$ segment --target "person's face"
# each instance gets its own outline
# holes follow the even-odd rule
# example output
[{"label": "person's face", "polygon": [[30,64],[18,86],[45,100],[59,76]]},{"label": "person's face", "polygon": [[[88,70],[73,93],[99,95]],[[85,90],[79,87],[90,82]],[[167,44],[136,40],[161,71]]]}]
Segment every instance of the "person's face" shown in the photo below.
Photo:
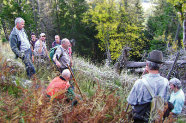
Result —
[{"label": "person's face", "polygon": [[170,83],[169,86],[170,84],[170,89],[173,91],[175,87],[174,86],[174,85]]},{"label": "person's face", "polygon": [[35,35],[31,35],[32,41],[35,41],[36,40],[36,36]]},{"label": "person's face", "polygon": [[55,40],[58,44],[60,41],[60,37],[59,36],[55,36]]},{"label": "person's face", "polygon": [[46,36],[44,34],[42,37],[41,35],[41,39],[43,42],[46,38]]},{"label": "person's face", "polygon": [[23,21],[19,23],[17,23],[17,28],[18,30],[22,30],[24,28],[25,24],[25,22]]},{"label": "person's face", "polygon": [[68,41],[66,41],[63,46],[65,49],[68,49],[70,45],[70,42]]}]

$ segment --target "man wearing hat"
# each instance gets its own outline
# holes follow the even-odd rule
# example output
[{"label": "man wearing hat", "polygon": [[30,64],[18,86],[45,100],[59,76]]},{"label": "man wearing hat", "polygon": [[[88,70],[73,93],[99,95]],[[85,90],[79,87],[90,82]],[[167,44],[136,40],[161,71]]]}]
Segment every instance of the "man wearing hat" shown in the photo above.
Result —
[{"label": "man wearing hat", "polygon": [[176,78],[172,78],[169,82],[170,86],[170,88],[172,91],[169,102],[171,102],[174,106],[174,110],[173,108],[172,112],[175,116],[181,113],[182,109],[184,105],[185,98],[183,90],[181,88],[182,84],[181,86],[181,82],[180,80]]},{"label": "man wearing hat", "polygon": [[40,36],[39,40],[35,43],[34,54],[35,57],[36,55],[36,62],[41,63],[42,63],[47,59],[49,59],[48,51],[46,45],[46,41],[45,40],[46,38],[45,33],[41,33]]},{"label": "man wearing hat", "polygon": [[[163,98],[165,102],[167,102],[169,97],[169,83],[167,79],[161,76],[160,77],[159,70],[160,69],[162,62],[163,64],[163,56],[162,52],[157,50],[153,50],[153,51],[149,53],[146,63],[146,67],[145,69],[147,73],[148,74],[143,75],[142,78],[143,79],[139,79],[135,82],[133,87],[127,99],[128,103],[132,106],[132,108],[134,123],[140,123],[148,122],[149,118],[150,106],[150,102],[152,101],[152,97],[148,90],[147,89],[145,84],[144,84],[145,82],[148,83],[148,84],[154,93],[155,95],[159,95]],[[161,90],[161,94],[160,92]]]}]

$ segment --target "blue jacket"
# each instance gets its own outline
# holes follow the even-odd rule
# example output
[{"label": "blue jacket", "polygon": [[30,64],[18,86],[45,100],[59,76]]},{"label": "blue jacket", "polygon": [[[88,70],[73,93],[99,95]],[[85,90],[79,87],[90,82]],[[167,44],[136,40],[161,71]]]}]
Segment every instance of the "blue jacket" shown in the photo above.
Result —
[{"label": "blue jacket", "polygon": [[176,114],[180,114],[184,105],[185,98],[184,93],[181,88],[180,90],[175,93],[173,92],[171,93],[170,100],[169,101],[174,105],[174,109],[171,111]]}]

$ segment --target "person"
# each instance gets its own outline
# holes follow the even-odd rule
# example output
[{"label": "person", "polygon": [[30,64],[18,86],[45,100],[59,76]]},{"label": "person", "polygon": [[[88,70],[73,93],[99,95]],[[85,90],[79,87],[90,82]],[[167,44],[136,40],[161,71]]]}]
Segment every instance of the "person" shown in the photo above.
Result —
[{"label": "person", "polygon": [[61,74],[61,76],[56,77],[51,81],[46,90],[46,92],[47,96],[51,98],[52,96],[54,96],[53,98],[60,100],[59,99],[69,98],[72,100],[73,99],[75,95],[72,89],[70,89],[70,84],[69,82],[71,74],[69,70],[67,69],[65,69]]},{"label": "person", "polygon": [[[152,101],[152,97],[148,90],[147,89],[144,83],[144,79],[148,82],[153,91],[155,95],[159,95],[163,98],[165,102],[168,102],[169,94],[169,84],[167,79],[161,76],[160,77],[159,70],[160,69],[162,62],[163,64],[163,56],[162,52],[157,50],[153,50],[153,51],[149,53],[146,63],[146,67],[145,69],[147,72],[148,73],[144,75],[143,74],[142,79],[138,79],[135,83],[127,99],[128,103],[132,106],[133,117],[134,123],[140,123],[148,122],[149,118],[150,106],[150,102]],[[161,94],[160,92],[161,90]]]},{"label": "person", "polygon": [[59,71],[62,72],[63,70],[68,68],[68,64],[70,66],[72,66],[72,60],[69,54],[69,50],[68,49],[70,45],[70,43],[68,39],[66,38],[64,38],[61,43],[61,45],[57,48],[55,53],[53,57],[53,60],[58,68],[59,68]]},{"label": "person", "polygon": [[21,58],[24,64],[25,64],[27,75],[29,79],[35,74],[35,69],[31,59],[32,53],[31,49],[31,45],[30,44],[27,36],[24,29],[25,23],[24,19],[23,19],[20,17],[19,17],[15,19],[15,26],[12,31],[9,37],[10,41],[10,45],[12,50],[16,56],[17,59],[19,56],[20,60]]},{"label": "person", "polygon": [[36,61],[37,63],[41,63],[47,60],[49,60],[49,56],[47,48],[45,38],[46,40],[46,36],[45,33],[41,33],[40,36],[39,40],[35,43],[34,54],[35,58],[36,56]]},{"label": "person", "polygon": [[52,44],[52,48],[56,46],[61,45],[60,35],[59,37],[59,35],[55,35],[55,40]]},{"label": "person", "polygon": [[33,53],[34,51],[35,44],[38,39],[36,37],[35,33],[32,33],[31,36],[30,45],[31,43],[31,49]]},{"label": "person", "polygon": [[170,86],[171,91],[172,89],[172,93],[171,93],[169,102],[171,102],[174,106],[174,108],[171,113],[175,116],[179,115],[181,112],[184,105],[185,97],[183,90],[181,88],[182,84],[181,86],[181,82],[180,80],[176,78],[172,78],[169,82]]}]

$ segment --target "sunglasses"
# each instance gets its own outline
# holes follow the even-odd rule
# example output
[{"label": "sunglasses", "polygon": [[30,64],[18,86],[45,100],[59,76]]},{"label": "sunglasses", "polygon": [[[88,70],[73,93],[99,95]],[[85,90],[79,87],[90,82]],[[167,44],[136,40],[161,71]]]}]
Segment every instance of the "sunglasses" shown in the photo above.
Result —
[{"label": "sunglasses", "polygon": [[43,36],[41,37],[45,37],[47,36]]}]

